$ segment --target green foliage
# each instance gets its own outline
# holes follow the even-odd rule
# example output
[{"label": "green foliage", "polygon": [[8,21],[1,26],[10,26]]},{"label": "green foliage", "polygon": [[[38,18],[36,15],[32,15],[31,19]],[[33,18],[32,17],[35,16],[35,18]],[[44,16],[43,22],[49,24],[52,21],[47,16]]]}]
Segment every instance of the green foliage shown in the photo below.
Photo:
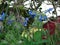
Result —
[{"label": "green foliage", "polygon": [[[5,24],[3,24],[4,28],[4,31],[2,32],[0,32],[0,45],[44,45],[45,42],[47,45],[55,45],[56,43],[54,42],[56,42],[60,39],[56,39],[58,38],[55,34],[52,36],[49,35],[49,31],[45,30],[42,28],[43,24],[43,23],[38,20],[40,19],[38,19],[40,14],[44,16],[46,14],[41,13],[37,11],[33,11],[36,12],[37,15],[36,16],[34,19],[32,17],[31,19],[27,12],[27,10],[22,6],[15,7],[17,6],[13,7],[13,9],[12,13],[13,13],[13,10],[15,14],[10,14],[9,14],[9,18],[8,16],[3,23]],[[29,17],[28,26],[29,28],[31,25],[31,28],[26,29],[21,23],[16,21],[16,17],[15,17],[16,11],[16,7],[19,12],[17,13],[21,14],[18,16],[22,15],[25,19],[25,17]],[[32,37],[30,35],[30,30],[33,28],[35,27],[39,30],[35,32],[33,30]],[[7,23],[9,19],[11,20],[15,20],[14,21],[11,25],[9,25]],[[24,34],[23,38],[22,36],[21,36],[23,31],[25,30],[27,32],[25,32],[27,35],[27,39]],[[42,39],[42,36],[46,36],[48,38],[46,39]],[[8,11],[9,12],[10,10],[10,8],[8,8],[6,12]],[[2,11],[2,8],[1,9]],[[30,26],[29,27],[29,25],[30,25]],[[28,32],[28,30],[29,30],[29,31]]]}]

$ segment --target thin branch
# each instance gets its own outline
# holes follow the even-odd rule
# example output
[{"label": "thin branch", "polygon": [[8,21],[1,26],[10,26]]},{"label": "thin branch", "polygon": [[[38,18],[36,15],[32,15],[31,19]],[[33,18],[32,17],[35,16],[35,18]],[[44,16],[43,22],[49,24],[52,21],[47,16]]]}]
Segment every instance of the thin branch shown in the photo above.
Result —
[{"label": "thin branch", "polygon": [[56,16],[57,17],[56,5],[55,6],[54,0],[50,0],[53,6]]}]

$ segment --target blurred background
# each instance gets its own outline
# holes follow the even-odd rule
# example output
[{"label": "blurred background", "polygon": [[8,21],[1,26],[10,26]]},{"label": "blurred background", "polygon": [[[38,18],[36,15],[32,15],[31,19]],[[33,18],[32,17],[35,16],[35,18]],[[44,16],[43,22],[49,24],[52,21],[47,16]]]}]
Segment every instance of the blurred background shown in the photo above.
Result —
[{"label": "blurred background", "polygon": [[60,0],[0,0],[0,45],[60,45]]}]

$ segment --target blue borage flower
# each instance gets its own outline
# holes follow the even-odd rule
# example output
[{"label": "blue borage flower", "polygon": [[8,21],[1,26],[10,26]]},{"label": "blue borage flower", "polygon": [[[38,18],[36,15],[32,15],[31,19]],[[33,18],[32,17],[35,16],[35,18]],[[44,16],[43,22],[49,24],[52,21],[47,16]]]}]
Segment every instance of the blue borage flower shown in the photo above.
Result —
[{"label": "blue borage flower", "polygon": [[52,12],[53,8],[50,8],[46,10],[45,13],[49,12],[49,14],[51,10]]},{"label": "blue borage flower", "polygon": [[32,19],[33,18],[37,15],[31,15]]},{"label": "blue borage flower", "polygon": [[42,22],[42,18],[43,18],[41,14],[39,17],[40,22],[41,20]]},{"label": "blue borage flower", "polygon": [[26,21],[22,24],[25,26],[27,26],[27,21]]},{"label": "blue borage flower", "polygon": [[27,17],[24,19],[27,21],[30,19]]},{"label": "blue borage flower", "polygon": [[31,9],[28,13],[31,15],[32,15],[32,11]]},{"label": "blue borage flower", "polygon": [[2,14],[0,16],[0,21],[3,21],[5,18],[5,13],[3,11]]},{"label": "blue borage flower", "polygon": [[44,19],[45,22],[47,20],[47,16],[45,14]]},{"label": "blue borage flower", "polygon": [[0,17],[0,21],[2,21],[3,20],[1,14]]},{"label": "blue borage flower", "polygon": [[27,26],[29,18],[27,17],[26,16],[25,21],[23,24],[25,26]]},{"label": "blue borage flower", "polygon": [[47,20],[47,16],[46,15],[44,16],[40,15],[39,17],[39,21],[46,21]]},{"label": "blue borage flower", "polygon": [[34,18],[36,15],[36,13],[35,13],[31,10],[28,12],[31,17]]}]

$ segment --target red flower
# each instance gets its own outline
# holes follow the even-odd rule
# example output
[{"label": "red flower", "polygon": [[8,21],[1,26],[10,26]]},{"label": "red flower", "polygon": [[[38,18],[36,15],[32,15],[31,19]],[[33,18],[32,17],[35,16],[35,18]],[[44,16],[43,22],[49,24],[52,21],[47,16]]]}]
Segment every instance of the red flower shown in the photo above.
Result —
[{"label": "red flower", "polygon": [[56,28],[55,23],[49,21],[48,23],[47,21],[47,23],[43,25],[43,28],[47,29],[48,30],[49,30],[50,35],[53,35],[55,32],[55,26]]}]

